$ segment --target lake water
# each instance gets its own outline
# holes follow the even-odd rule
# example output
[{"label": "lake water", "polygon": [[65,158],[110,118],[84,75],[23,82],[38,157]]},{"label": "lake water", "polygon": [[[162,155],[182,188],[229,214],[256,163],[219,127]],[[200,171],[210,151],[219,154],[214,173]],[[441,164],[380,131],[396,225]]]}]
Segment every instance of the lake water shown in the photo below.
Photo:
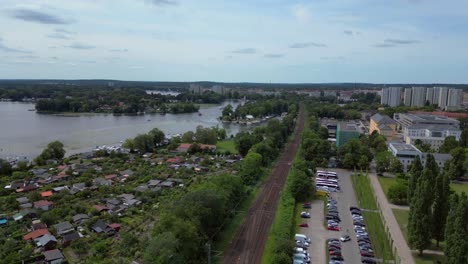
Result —
[{"label": "lake water", "polygon": [[134,137],[138,134],[146,133],[153,128],[157,127],[166,134],[181,134],[190,130],[194,131],[199,124],[205,127],[219,126],[225,128],[229,136],[241,130],[249,129],[248,127],[235,124],[224,124],[217,119],[221,114],[220,106],[224,106],[230,103],[235,107],[238,103],[232,102],[225,102],[221,105],[212,106],[200,109],[201,117],[198,113],[182,114],[150,114],[134,116],[115,116],[111,114],[85,114],[73,116],[64,116],[41,114],[27,110],[35,108],[32,103],[0,102],[0,158],[19,156],[36,157],[48,143],[54,140],[60,140],[65,146],[68,155],[88,151],[99,145],[109,145],[116,144],[125,139]]}]

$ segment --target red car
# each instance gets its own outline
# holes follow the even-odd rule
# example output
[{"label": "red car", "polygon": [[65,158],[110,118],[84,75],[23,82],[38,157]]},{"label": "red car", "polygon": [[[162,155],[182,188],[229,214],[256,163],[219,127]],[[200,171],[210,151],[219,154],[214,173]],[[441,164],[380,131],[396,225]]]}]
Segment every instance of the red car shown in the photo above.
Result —
[{"label": "red car", "polygon": [[308,224],[306,223],[302,223],[298,225],[301,227],[308,227]]},{"label": "red car", "polygon": [[328,226],[328,230],[335,231],[340,231],[340,228],[337,226]]},{"label": "red car", "polygon": [[332,256],[342,256],[341,252],[339,251],[329,251],[329,255]]},{"label": "red car", "polygon": [[361,256],[365,257],[369,257],[373,258],[374,256],[374,254],[370,252],[364,251],[360,251]]}]

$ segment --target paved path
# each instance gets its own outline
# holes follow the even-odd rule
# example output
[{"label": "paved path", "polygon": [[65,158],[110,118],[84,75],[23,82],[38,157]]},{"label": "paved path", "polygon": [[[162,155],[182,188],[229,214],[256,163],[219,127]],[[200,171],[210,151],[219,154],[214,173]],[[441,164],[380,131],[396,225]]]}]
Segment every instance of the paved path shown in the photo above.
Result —
[{"label": "paved path", "polygon": [[388,202],[388,199],[387,202],[392,209],[396,209],[409,211],[410,210],[409,206],[406,206],[396,205]]},{"label": "paved path", "polygon": [[300,227],[298,233],[304,234],[311,239],[311,244],[307,251],[311,257],[311,263],[316,264],[321,264],[326,263],[326,256],[325,243],[328,238],[336,237],[336,232],[329,231],[324,228],[324,205],[322,200],[315,200],[311,202],[312,204],[312,209],[303,209],[303,211],[309,211],[311,215],[311,219],[302,219],[302,222],[307,222],[309,226],[308,228],[304,228]]},{"label": "paved path", "polygon": [[397,222],[397,221],[392,211],[392,207],[387,200],[385,195],[378,180],[377,175],[371,172],[369,174],[371,184],[374,190],[379,205],[391,236],[396,247],[397,253],[400,258],[402,264],[414,264],[415,262],[410,249]]},{"label": "paved path", "polygon": [[342,192],[332,193],[332,197],[337,200],[337,204],[339,215],[342,221],[340,224],[341,231],[336,233],[335,237],[339,237],[343,235],[350,235],[351,241],[342,244],[342,252],[345,263],[361,263],[361,258],[357,241],[356,235],[354,231],[354,227],[352,218],[351,213],[349,209],[350,206],[358,206],[357,200],[355,194],[352,184],[351,176],[352,172],[348,170],[340,169],[332,169],[331,171],[337,172],[339,179],[339,184]]}]

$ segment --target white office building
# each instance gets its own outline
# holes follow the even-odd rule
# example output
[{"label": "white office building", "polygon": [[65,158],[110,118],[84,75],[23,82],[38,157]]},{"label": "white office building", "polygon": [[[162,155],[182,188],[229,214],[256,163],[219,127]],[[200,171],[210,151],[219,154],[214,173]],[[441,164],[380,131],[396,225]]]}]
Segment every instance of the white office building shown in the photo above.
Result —
[{"label": "white office building", "polygon": [[457,126],[440,124],[426,125],[428,124],[417,124],[415,125],[411,125],[403,129],[404,139],[407,144],[415,144],[415,140],[420,140],[422,143],[430,145],[431,149],[438,151],[447,136],[453,136],[458,141],[460,140],[461,130]]},{"label": "white office building", "polygon": [[[414,145],[401,143],[389,143],[388,149],[400,162],[403,166],[404,171],[407,171],[414,159],[418,156],[420,157],[422,165],[425,166],[426,161],[428,153],[424,153],[417,149]],[[453,157],[449,154],[433,153],[434,158],[439,169],[443,169],[446,162]]]}]

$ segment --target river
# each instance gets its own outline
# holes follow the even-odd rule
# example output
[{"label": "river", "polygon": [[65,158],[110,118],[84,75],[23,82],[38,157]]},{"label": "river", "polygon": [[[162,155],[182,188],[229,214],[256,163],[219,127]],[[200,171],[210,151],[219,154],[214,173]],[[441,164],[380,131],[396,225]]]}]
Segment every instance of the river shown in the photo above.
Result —
[{"label": "river", "polygon": [[125,139],[134,137],[138,134],[146,133],[153,128],[158,128],[166,134],[181,134],[190,130],[194,131],[199,124],[205,127],[219,126],[225,128],[228,135],[234,134],[241,130],[249,129],[248,127],[235,124],[224,124],[217,119],[221,114],[220,106],[224,106],[230,103],[235,107],[238,103],[234,102],[225,102],[221,105],[201,107],[200,111],[201,115],[197,113],[181,114],[150,114],[134,116],[115,116],[111,114],[80,114],[68,116],[41,114],[27,110],[35,108],[33,103],[0,102],[0,158],[20,156],[26,156],[31,158],[37,156],[48,143],[54,140],[59,140],[64,144],[68,155],[89,151],[99,145],[107,145],[116,144]]}]

